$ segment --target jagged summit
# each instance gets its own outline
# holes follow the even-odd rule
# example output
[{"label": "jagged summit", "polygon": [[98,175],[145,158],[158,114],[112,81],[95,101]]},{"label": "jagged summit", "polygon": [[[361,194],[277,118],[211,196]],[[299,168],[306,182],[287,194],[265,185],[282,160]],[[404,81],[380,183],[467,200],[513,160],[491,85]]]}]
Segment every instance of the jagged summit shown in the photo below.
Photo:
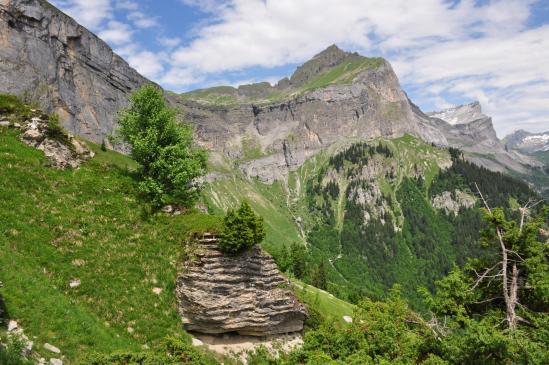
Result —
[{"label": "jagged summit", "polygon": [[289,79],[290,85],[296,88],[304,85],[309,81],[318,75],[338,65],[349,58],[358,58],[363,57],[356,53],[345,52],[341,49],[334,44],[317,54],[310,60],[299,66]]},{"label": "jagged summit", "polygon": [[477,120],[489,118],[489,117],[482,113],[482,109],[480,104],[478,101],[474,101],[474,102],[467,104],[449,108],[440,111],[425,113],[431,117],[440,119],[448,123],[453,125],[464,124],[468,124],[472,122]]}]

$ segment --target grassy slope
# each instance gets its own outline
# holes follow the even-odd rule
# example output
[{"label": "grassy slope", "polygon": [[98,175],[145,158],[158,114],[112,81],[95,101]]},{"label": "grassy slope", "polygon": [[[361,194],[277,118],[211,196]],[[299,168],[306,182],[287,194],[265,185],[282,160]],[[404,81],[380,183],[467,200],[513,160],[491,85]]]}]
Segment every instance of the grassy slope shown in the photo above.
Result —
[{"label": "grassy slope", "polygon": [[[126,156],[111,151],[103,153],[97,145],[91,144],[97,155],[77,171],[62,171],[49,168],[42,153],[19,142],[14,131],[0,128],[0,165],[6,167],[0,177],[0,278],[6,286],[2,291],[10,318],[16,319],[35,342],[35,349],[44,356],[52,356],[41,347],[47,342],[59,347],[66,364],[76,363],[89,352],[138,351],[146,344],[153,349],[166,335],[187,336],[181,327],[173,292],[177,267],[181,259],[184,238],[190,231],[214,229],[220,218],[197,213],[173,217],[146,215],[146,206],[137,200],[132,173],[135,163]],[[229,185],[225,182],[209,188],[226,204],[249,197],[256,210],[266,216],[268,225],[267,246],[300,239],[288,211],[283,209],[285,202],[281,184],[269,185],[235,179]],[[352,315],[353,306],[311,286],[295,291],[306,304],[313,307],[326,317],[342,321],[343,315]],[[70,290],[69,281],[78,278],[83,284]],[[151,291],[156,287],[164,289],[159,296]]]},{"label": "grassy slope", "polygon": [[343,319],[344,316],[348,316],[352,317],[355,309],[355,306],[338,298],[327,292],[301,282],[294,279],[293,283],[294,287],[294,291],[301,301],[309,307],[315,308],[323,317],[329,320],[333,319],[341,323],[346,323]]},{"label": "grassy slope", "polygon": [[237,172],[233,172],[230,176],[214,182],[208,185],[204,191],[204,196],[210,207],[214,208],[214,212],[220,213],[224,212],[227,208],[238,206],[239,202],[246,200],[249,202],[255,211],[265,218],[267,233],[267,237],[264,243],[265,249],[270,250],[284,244],[289,244],[294,241],[302,241],[298,228],[295,223],[291,212],[288,208],[286,200],[287,194],[284,187],[280,182],[276,182],[271,185],[263,184],[255,180],[251,180],[247,179]]},{"label": "grassy slope", "polygon": [[[60,171],[49,168],[42,153],[19,142],[14,131],[0,130],[0,240],[0,280],[6,285],[2,291],[10,318],[16,319],[29,335],[35,336],[36,350],[45,355],[42,345],[47,342],[60,347],[67,363],[72,363],[89,351],[110,352],[116,350],[136,350],[146,343],[152,347],[167,335],[185,336],[180,324],[173,290],[184,237],[192,230],[210,229],[218,224],[218,218],[197,213],[173,217],[147,215],[143,204],[136,200],[135,183],[127,167],[133,164],[128,158],[113,152],[102,152],[97,149],[97,156],[76,171]],[[69,280],[79,278],[82,284],[73,290],[69,288]],[[151,292],[155,286],[164,289],[159,296]]]}]

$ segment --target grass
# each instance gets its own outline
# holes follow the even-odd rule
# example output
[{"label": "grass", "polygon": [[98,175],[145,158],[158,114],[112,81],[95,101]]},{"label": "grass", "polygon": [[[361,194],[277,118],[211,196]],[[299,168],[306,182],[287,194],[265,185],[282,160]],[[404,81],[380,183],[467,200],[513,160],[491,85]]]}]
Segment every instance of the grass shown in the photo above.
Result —
[{"label": "grass", "polygon": [[549,151],[539,151],[532,153],[532,156],[538,160],[543,163],[547,166],[549,166]]},{"label": "grass", "polygon": [[383,62],[382,58],[354,57],[346,60],[329,70],[319,75],[319,76],[305,84],[301,89],[302,92],[309,91],[335,84],[339,85],[344,84],[350,84],[360,73],[373,68],[379,67]]},{"label": "grass", "polygon": [[339,299],[327,292],[294,279],[291,280],[294,287],[294,293],[298,296],[299,300],[308,306],[314,308],[325,318],[329,320],[333,319],[340,323],[345,324],[343,317],[346,316],[352,317],[355,309],[355,306],[345,301]]},{"label": "grass", "polygon": [[[1,128],[0,133],[0,245],[0,279],[4,284],[2,291],[9,317],[18,321],[27,334],[34,336],[35,348],[41,355],[48,355],[42,345],[47,342],[59,347],[66,365],[75,363],[90,351],[104,352],[139,350],[143,345],[156,346],[166,335],[185,336],[176,307],[174,288],[177,269],[183,258],[185,237],[193,231],[216,230],[220,218],[196,212],[178,216],[149,215],[147,206],[138,199],[132,172],[135,165],[129,158],[112,151],[102,152],[97,145],[91,145],[97,156],[77,170],[56,170],[47,167],[43,153],[19,142],[15,131]],[[82,285],[71,289],[68,282],[78,278]],[[152,293],[155,286],[162,289],[160,295]]]}]

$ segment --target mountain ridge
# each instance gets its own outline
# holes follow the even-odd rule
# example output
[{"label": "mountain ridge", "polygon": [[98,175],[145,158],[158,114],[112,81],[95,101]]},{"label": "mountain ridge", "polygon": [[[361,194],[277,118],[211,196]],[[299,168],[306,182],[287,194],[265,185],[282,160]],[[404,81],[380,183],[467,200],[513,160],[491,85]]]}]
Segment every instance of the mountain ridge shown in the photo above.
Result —
[{"label": "mountain ridge", "polygon": [[[341,50],[334,44],[297,68],[290,78],[283,79],[275,86],[265,83],[199,90],[181,95],[166,92],[166,97],[186,121],[194,124],[198,142],[223,158],[235,161],[246,175],[268,183],[285,178],[308,158],[339,140],[359,138],[396,137],[411,134],[435,145],[463,148],[468,153],[466,157],[492,170],[528,173],[530,166],[537,164],[534,160],[515,151],[506,151],[495,134],[491,119],[481,114],[480,105],[468,105],[472,113],[462,115],[454,111],[454,119],[467,115],[480,116],[477,120],[452,124],[438,117],[448,118],[436,113],[434,117],[424,113],[409,100],[389,62],[381,58],[370,58]],[[39,102],[49,112],[58,113],[62,124],[71,132],[98,143],[114,131],[117,112],[126,105],[129,94],[143,84],[151,82],[134,70],[104,42],[91,32],[44,0],[4,0],[0,6],[0,25],[2,32],[0,56],[4,61],[0,67],[0,91],[20,95]]]}]

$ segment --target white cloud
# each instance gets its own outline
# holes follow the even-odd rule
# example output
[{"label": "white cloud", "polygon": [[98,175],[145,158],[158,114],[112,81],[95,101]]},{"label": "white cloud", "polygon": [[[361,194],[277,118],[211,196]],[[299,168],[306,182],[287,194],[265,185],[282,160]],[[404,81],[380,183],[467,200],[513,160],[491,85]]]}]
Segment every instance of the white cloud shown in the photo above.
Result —
[{"label": "white cloud", "polygon": [[128,20],[129,18],[133,22],[136,27],[141,28],[149,28],[156,27],[159,25],[157,17],[149,16],[151,15],[146,15],[140,11],[132,11],[128,16]]},{"label": "white cloud", "polygon": [[99,37],[105,41],[114,45],[120,45],[131,41],[133,31],[130,26],[124,23],[114,20],[108,22],[106,29],[101,30],[98,34]]},{"label": "white cloud", "polygon": [[52,3],[61,9],[66,13],[77,20],[81,24],[86,27],[92,29],[96,29],[104,20],[112,18],[111,0],[96,0],[92,1],[88,0],[53,0]]},{"label": "white cloud", "polygon": [[159,43],[165,47],[169,48],[173,48],[177,46],[181,43],[181,39],[176,37],[171,38],[169,37],[160,37],[156,39]]},{"label": "white cloud", "polygon": [[116,6],[118,9],[131,10],[135,10],[139,9],[139,5],[135,1],[129,0],[117,0],[116,2]]}]

